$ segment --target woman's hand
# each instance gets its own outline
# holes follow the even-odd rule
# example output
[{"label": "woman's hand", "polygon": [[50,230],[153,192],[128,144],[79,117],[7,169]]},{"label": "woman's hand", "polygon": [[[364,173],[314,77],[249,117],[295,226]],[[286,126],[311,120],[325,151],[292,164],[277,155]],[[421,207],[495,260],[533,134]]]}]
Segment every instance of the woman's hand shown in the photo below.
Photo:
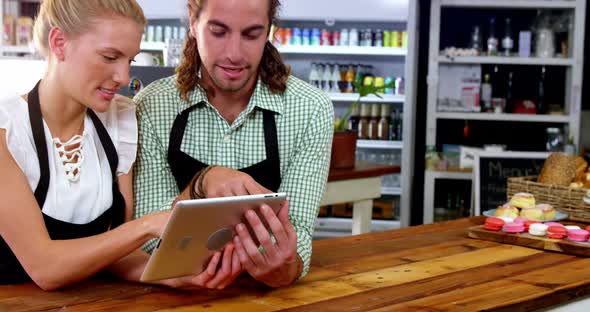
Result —
[{"label": "woman's hand", "polygon": [[157,238],[161,237],[171,215],[172,210],[167,210],[169,211],[157,212],[148,214],[141,217],[142,224],[149,236],[153,238]]}]

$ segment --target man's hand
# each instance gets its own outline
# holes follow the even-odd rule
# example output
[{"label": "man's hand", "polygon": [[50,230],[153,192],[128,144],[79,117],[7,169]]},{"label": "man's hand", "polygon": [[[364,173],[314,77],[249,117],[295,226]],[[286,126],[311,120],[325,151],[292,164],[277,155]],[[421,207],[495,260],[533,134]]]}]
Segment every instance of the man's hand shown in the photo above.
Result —
[{"label": "man's hand", "polygon": [[255,279],[272,287],[286,286],[294,282],[301,273],[303,265],[302,261],[297,253],[297,236],[288,216],[288,204],[286,201],[277,216],[270,207],[264,204],[261,208],[261,214],[269,225],[275,238],[275,243],[273,243],[270,234],[258,216],[251,210],[246,212],[246,218],[254,232],[257,240],[264,249],[264,253],[260,251],[244,224],[239,224],[236,228],[238,235],[234,237],[234,242],[239,259],[244,269]]},{"label": "man's hand", "polygon": [[224,167],[215,166],[206,173],[203,178],[202,185],[205,197],[220,197],[246,195],[260,194],[273,193],[259,184],[249,175],[240,171]]},{"label": "man's hand", "polygon": [[[213,289],[223,289],[234,281],[243,271],[238,256],[232,243],[228,243],[222,252],[216,251],[208,264],[206,269],[198,275],[188,276],[161,281],[161,284],[167,285],[175,288],[194,287]],[[217,270],[220,261],[222,261],[221,267]]]}]

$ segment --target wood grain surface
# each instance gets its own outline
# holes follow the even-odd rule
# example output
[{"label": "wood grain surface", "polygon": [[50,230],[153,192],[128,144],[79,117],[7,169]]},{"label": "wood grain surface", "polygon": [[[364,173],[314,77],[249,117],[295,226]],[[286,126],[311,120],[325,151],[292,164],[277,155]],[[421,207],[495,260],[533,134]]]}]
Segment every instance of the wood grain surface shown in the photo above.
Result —
[{"label": "wood grain surface", "polygon": [[454,221],[335,239],[314,241],[312,267],[308,276],[289,287],[278,289],[269,289],[243,277],[232,287],[223,291],[191,290],[178,290],[104,279],[89,280],[60,291],[44,292],[32,284],[0,286],[0,311],[268,311],[462,311],[528,311],[569,301],[590,294],[590,259],[559,253],[483,240],[467,238],[468,228],[482,224],[485,218],[478,217]]}]

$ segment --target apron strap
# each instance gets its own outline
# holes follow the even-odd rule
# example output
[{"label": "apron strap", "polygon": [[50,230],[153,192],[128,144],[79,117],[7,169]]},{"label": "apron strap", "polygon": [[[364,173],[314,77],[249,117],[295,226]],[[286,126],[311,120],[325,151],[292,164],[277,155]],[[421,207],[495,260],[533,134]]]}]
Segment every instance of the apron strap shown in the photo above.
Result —
[{"label": "apron strap", "polygon": [[263,109],[263,122],[264,126],[265,146],[267,159],[273,163],[280,164],[279,157],[278,138],[276,124],[273,112],[268,110]]},{"label": "apron strap", "polygon": [[50,179],[48,153],[46,143],[41,111],[40,106],[38,89],[40,84],[40,80],[28,95],[28,100],[29,118],[30,122],[40,168],[40,177],[39,182],[35,190],[34,195],[39,206],[42,210],[47,195]]},{"label": "apron strap", "polygon": [[111,229],[115,228],[125,222],[125,201],[119,189],[117,177],[118,159],[118,155],[115,147],[107,131],[95,112],[90,109],[87,109],[87,113],[90,117],[94,125],[108,160],[112,177],[112,196],[113,204],[111,208],[112,219],[111,220]]},{"label": "apron strap", "polygon": [[116,171],[118,167],[118,155],[115,147],[107,131],[98,117],[92,109],[87,109],[87,113],[90,117],[94,125],[102,145],[104,149],[109,163],[112,176],[114,181],[116,182],[117,174],[116,176]]}]

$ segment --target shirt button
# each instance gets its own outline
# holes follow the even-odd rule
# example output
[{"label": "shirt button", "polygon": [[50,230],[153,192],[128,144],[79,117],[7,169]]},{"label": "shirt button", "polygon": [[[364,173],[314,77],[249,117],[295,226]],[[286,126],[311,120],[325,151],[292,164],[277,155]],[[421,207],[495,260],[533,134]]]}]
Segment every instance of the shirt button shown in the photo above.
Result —
[{"label": "shirt button", "polygon": [[228,134],[226,134],[225,136],[224,134],[223,141],[226,143],[230,142],[230,140],[231,136]]}]

